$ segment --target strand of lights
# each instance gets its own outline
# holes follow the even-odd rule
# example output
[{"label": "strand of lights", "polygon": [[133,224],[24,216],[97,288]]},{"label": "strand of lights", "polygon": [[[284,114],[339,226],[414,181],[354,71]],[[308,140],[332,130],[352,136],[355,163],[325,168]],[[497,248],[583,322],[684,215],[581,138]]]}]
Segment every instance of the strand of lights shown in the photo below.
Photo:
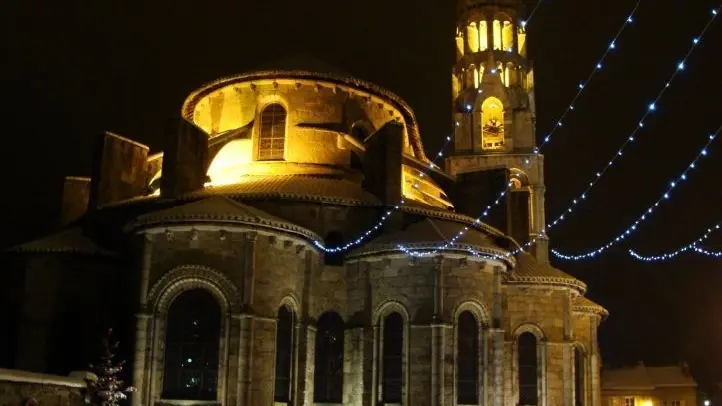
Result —
[{"label": "strand of lights", "polygon": [[597,256],[628,237],[638,230],[638,226],[650,217],[663,201],[670,199],[675,188],[682,182],[688,179],[688,173],[695,169],[699,161],[708,154],[708,149],[710,145],[716,138],[722,130],[722,126],[713,134],[709,135],[707,142],[694,159],[684,170],[681,174],[670,182],[668,188],[656,202],[651,205],[648,209],[623,232],[605,244],[601,246],[582,254],[566,254],[554,249],[550,250],[554,256],[560,259],[567,260],[579,260],[591,258]]},{"label": "strand of lights", "polygon": [[631,249],[628,250],[629,255],[640,261],[649,262],[656,262],[672,260],[681,254],[691,250],[696,251],[696,246],[701,243],[707,240],[713,232],[720,230],[722,224],[718,223],[707,229],[705,233],[694,241],[676,250],[659,255],[649,256],[644,256]]},{"label": "strand of lights", "polygon": [[[391,209],[386,211],[376,223],[376,224],[360,234],[356,239],[339,246],[333,247],[328,247],[324,245],[322,241],[315,240],[313,243],[316,247],[327,253],[337,253],[345,251],[361,243],[373,233],[379,229],[390,217],[392,213],[400,208],[400,205],[405,203],[403,197],[400,202]],[[452,140],[452,136],[447,136],[444,143],[438,152],[431,161],[428,167],[423,171],[419,171],[419,177],[423,178],[426,174],[425,172],[438,166],[434,163],[443,156],[443,152],[448,146]],[[418,182],[416,182],[413,187],[419,187]]]},{"label": "strand of lights", "polygon": [[[561,123],[564,118],[570,111],[574,110],[574,104],[596,73],[600,71],[603,63],[611,51],[616,48],[616,42],[626,27],[634,21],[634,16],[639,7],[640,1],[638,1],[629,16],[625,18],[623,25],[617,32],[602,56],[596,64],[592,72],[580,88],[570,104],[558,122]],[[446,249],[455,244],[463,235],[468,229],[468,227],[464,227],[453,237],[442,245],[430,252],[417,252],[410,250],[403,246],[399,245],[398,248],[407,255],[419,257],[435,255],[438,251]],[[488,216],[490,210],[502,202],[507,193],[513,185],[510,181],[507,186],[497,197],[493,204],[487,206],[482,214],[474,220],[473,224],[480,224],[482,219]],[[522,27],[526,26],[543,0],[539,0],[536,5],[528,20],[522,22]],[[551,134],[549,134],[541,145],[533,151],[537,156],[540,150],[545,144],[551,140]],[[471,111],[472,106],[468,105],[466,107],[467,111]],[[518,253],[518,249],[513,253]]]},{"label": "strand of lights", "polygon": [[526,20],[521,21],[521,24],[522,28],[526,28],[534,16],[536,12],[544,0],[538,0],[531,12]]},{"label": "strand of lights", "polygon": [[722,251],[710,251],[698,246],[694,245],[693,250],[697,253],[707,256],[715,258],[722,258]]},{"label": "strand of lights", "polygon": [[581,82],[578,86],[578,90],[577,92],[556,123],[549,133],[545,136],[543,141],[535,150],[536,155],[551,140],[553,135],[558,129],[562,127],[565,119],[571,112],[575,110],[575,104],[590,82],[596,74],[602,70],[605,61],[612,51],[616,49],[618,40],[626,28],[634,22],[634,17],[640,5],[640,0],[635,5],[632,11],[625,20],[610,42],[602,56],[595,64],[593,69],[585,81]]},{"label": "strand of lights", "polygon": [[[565,216],[571,213],[576,206],[581,202],[587,199],[589,193],[602,177],[623,154],[624,149],[631,143],[634,142],[638,134],[644,127],[645,121],[650,115],[656,111],[658,103],[669,88],[676,77],[685,69],[687,61],[690,57],[708,30],[719,14],[717,9],[713,9],[711,18],[706,24],[698,36],[693,39],[692,44],[680,62],[676,66],[674,71],[670,77],[665,83],[653,101],[649,103],[643,115],[634,129],[618,149],[602,170],[596,173],[594,178],[588,185],[580,195],[573,199],[565,211],[557,218],[547,225],[547,230],[564,220]],[[560,120],[554,129],[559,128],[562,122]],[[551,134],[545,138],[545,143],[551,136]]]}]

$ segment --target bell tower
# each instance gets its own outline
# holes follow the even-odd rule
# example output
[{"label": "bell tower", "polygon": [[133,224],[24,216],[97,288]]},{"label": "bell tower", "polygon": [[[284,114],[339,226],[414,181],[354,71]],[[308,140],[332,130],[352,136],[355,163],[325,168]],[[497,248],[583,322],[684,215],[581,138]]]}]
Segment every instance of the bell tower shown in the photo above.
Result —
[{"label": "bell tower", "polygon": [[548,243],[545,232],[543,156],[536,153],[534,91],[534,76],[532,64],[527,57],[527,37],[524,16],[526,6],[524,0],[457,0],[455,47],[456,60],[452,70],[452,111],[455,128],[453,150],[446,160],[446,170],[457,178],[456,198],[458,211],[473,217],[480,216],[508,185],[512,185],[501,204],[490,210],[484,221],[504,231],[522,245],[535,240],[529,250],[542,262],[548,261]]}]

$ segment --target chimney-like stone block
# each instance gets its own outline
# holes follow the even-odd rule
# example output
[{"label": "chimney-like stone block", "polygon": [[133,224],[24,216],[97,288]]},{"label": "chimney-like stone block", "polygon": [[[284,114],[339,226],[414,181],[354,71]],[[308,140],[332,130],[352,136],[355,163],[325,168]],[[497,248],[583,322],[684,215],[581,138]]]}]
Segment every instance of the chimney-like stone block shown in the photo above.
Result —
[{"label": "chimney-like stone block", "polygon": [[404,141],[404,128],[400,123],[389,122],[366,140],[366,151],[363,158],[364,174],[364,188],[379,198],[384,204],[395,205],[400,202],[402,194],[402,157]]},{"label": "chimney-like stone block", "polygon": [[165,145],[162,166],[161,189],[161,196],[165,198],[174,198],[204,187],[206,172],[208,152],[208,135],[198,127],[181,118],[172,120],[165,134]]},{"label": "chimney-like stone block", "polygon": [[85,177],[79,177],[67,176],[64,180],[61,205],[60,218],[60,227],[64,226],[76,220],[85,214],[87,210],[89,202],[90,194],[91,178]]},{"label": "chimney-like stone block", "polygon": [[507,206],[506,201],[501,201],[498,205],[494,205],[495,200],[499,197],[499,193],[507,188],[507,184],[509,177],[509,171],[504,168],[499,169],[485,170],[460,174],[457,178],[454,201],[456,210],[458,212],[474,218],[480,217],[489,205],[493,206],[488,215],[482,220],[486,223],[504,232],[507,232]]},{"label": "chimney-like stone block", "polygon": [[104,205],[146,194],[148,177],[146,167],[149,148],[145,145],[106,131],[101,138],[95,158],[89,202],[90,209],[97,208]]}]

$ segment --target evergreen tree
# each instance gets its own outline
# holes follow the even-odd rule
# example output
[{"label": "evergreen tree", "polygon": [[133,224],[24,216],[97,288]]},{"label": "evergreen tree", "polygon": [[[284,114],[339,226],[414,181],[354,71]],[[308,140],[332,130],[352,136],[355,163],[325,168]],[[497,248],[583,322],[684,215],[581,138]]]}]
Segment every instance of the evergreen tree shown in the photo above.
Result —
[{"label": "evergreen tree", "polygon": [[126,399],[126,393],[136,390],[131,386],[125,386],[123,381],[118,378],[118,374],[122,371],[125,361],[116,362],[114,359],[119,343],[112,340],[112,329],[109,329],[106,337],[102,340],[103,348],[103,352],[99,364],[94,365],[90,364],[90,370],[97,375],[97,379],[88,382],[89,395],[92,405],[101,406],[118,406],[120,401]]}]

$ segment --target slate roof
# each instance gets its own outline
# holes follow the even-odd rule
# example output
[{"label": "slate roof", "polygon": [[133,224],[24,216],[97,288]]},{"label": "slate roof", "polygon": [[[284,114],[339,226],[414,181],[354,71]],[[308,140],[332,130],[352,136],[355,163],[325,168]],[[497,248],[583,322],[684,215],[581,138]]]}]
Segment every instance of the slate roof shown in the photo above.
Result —
[{"label": "slate roof", "polygon": [[575,287],[582,293],[586,292],[587,287],[585,283],[562,271],[553,267],[547,263],[540,263],[531,255],[527,253],[522,253],[517,256],[517,265],[513,270],[509,276],[508,283],[521,283],[546,284],[563,285]]},{"label": "slate roof", "polygon": [[580,295],[575,298],[573,302],[573,310],[579,312],[600,314],[603,318],[609,315],[608,311],[602,306],[585,297]]},{"label": "slate roof", "polygon": [[207,223],[236,223],[278,230],[299,235],[312,240],[320,240],[319,236],[309,230],[253,207],[242,204],[224,196],[214,196],[173,207],[141,215],[130,225],[131,230],[166,224]]},{"label": "slate roof", "polygon": [[90,239],[85,236],[81,227],[77,226],[65,229],[59,232],[9,249],[10,252],[25,253],[76,253],[106,255],[113,255],[113,253],[100,247]]},{"label": "slate roof", "polygon": [[[438,219],[424,218],[401,230],[384,233],[366,244],[350,253],[347,258],[364,256],[379,253],[399,251],[401,246],[413,250],[432,250],[454,237],[466,225]],[[449,246],[446,250],[468,251],[473,250],[478,253],[496,257],[506,262],[513,267],[515,263],[514,257],[508,256],[505,250],[495,245],[492,237],[472,228],[468,228],[455,244]]]},{"label": "slate roof", "polygon": [[681,366],[662,366],[658,367],[646,366],[641,363],[633,367],[612,369],[604,369],[602,372],[602,388],[605,390],[653,390],[657,388],[672,387],[696,387],[697,384],[690,374],[685,372]]},{"label": "slate roof", "polygon": [[207,187],[190,193],[187,197],[194,198],[206,196],[222,195],[237,197],[245,199],[261,199],[278,198],[350,205],[364,204],[379,205],[380,201],[373,195],[363,190],[360,185],[347,180],[328,177],[300,175],[278,176],[247,176],[242,178],[242,182],[228,185]]}]

